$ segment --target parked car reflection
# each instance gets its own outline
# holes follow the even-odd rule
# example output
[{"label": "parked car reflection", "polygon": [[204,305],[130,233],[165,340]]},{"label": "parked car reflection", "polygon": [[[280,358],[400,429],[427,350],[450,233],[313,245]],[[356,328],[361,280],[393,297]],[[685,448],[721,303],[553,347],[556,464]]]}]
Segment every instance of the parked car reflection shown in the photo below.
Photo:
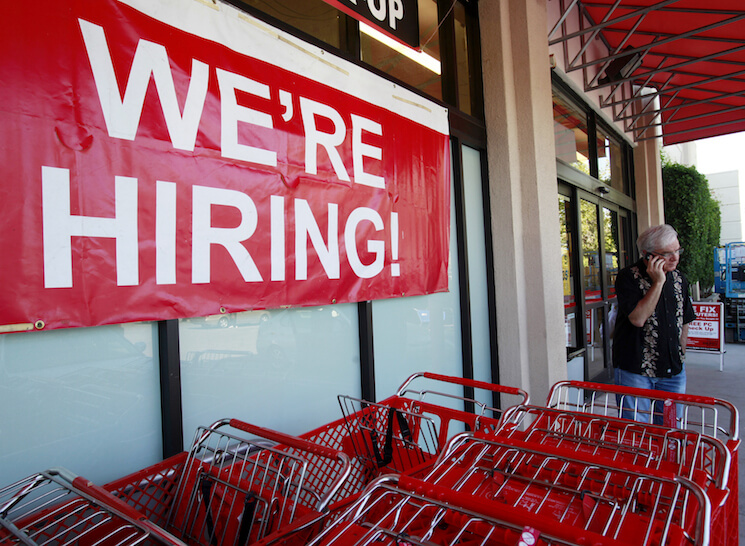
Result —
[{"label": "parked car reflection", "polygon": [[182,320],[182,324],[190,325],[194,327],[205,328],[229,328],[240,327],[250,325],[256,325],[269,320],[270,315],[268,311],[249,311],[237,313],[231,313],[210,315],[205,317],[188,318]]},{"label": "parked car reflection", "polygon": [[[198,365],[206,372],[225,367],[268,365],[271,369],[287,371],[298,362],[303,362],[313,358],[322,358],[329,349],[328,339],[348,334],[353,327],[349,313],[354,307],[321,307],[285,309],[264,311],[254,311],[229,315],[231,327],[223,333],[200,334],[199,330],[204,327],[200,322],[207,322],[210,317],[189,320],[189,325],[197,329],[182,337],[182,360],[187,365]],[[322,337],[317,333],[321,330],[325,333]]]}]

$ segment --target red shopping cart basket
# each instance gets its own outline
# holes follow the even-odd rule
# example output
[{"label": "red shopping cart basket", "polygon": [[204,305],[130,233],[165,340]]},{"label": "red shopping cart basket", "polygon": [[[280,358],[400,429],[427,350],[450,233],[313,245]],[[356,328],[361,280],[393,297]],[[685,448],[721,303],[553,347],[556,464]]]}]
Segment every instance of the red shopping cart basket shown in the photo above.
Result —
[{"label": "red shopping cart basket", "polygon": [[433,467],[421,476],[423,481],[481,499],[486,499],[512,508],[526,511],[550,521],[575,527],[577,534],[591,533],[637,545],[669,544],[709,544],[710,502],[700,487],[691,481],[675,474],[627,464],[620,461],[605,463],[597,458],[556,446],[548,447],[508,438],[482,438],[470,433],[464,433],[453,438]]},{"label": "red shopping cart basket", "polygon": [[496,430],[502,410],[497,405],[506,407],[516,404],[528,404],[529,395],[520,389],[467,379],[430,373],[417,373],[409,377],[399,388],[396,394],[376,403],[345,396],[338,397],[344,417],[300,436],[306,439],[346,453],[352,458],[352,474],[337,495],[336,500],[348,498],[359,492],[375,477],[388,473],[402,473],[437,456],[450,436],[464,430]]},{"label": "red shopping cart basket", "polygon": [[[670,400],[678,406],[675,422],[669,424],[677,428],[692,430],[719,439],[728,445],[732,442],[739,443],[739,416],[737,408],[727,401],[704,396],[674,393],[620,386],[577,381],[563,381],[555,384],[548,395],[547,406],[551,408],[564,409],[615,417],[624,416],[637,421],[650,422],[650,416],[654,422],[664,420],[664,402]],[[655,403],[648,412],[643,412],[638,409],[638,399],[648,399]],[[625,401],[630,409],[622,413],[622,407]]]},{"label": "red shopping cart basket", "polygon": [[[738,456],[740,443],[739,434],[739,412],[735,406],[724,400],[698,395],[682,394],[620,386],[576,381],[564,381],[554,385],[549,393],[547,405],[553,408],[572,410],[606,416],[621,416],[643,421],[659,421],[676,428],[695,431],[722,441],[730,452],[732,461],[728,482],[731,493],[727,498],[723,518],[715,518],[712,536],[715,543],[737,545],[739,540],[739,473]],[[665,420],[664,407],[665,402],[676,404],[676,411],[671,413],[672,419]],[[651,401],[649,412],[643,413],[638,410],[638,400],[644,398]],[[634,409],[623,412],[624,407]]]},{"label": "red shopping cart basket", "polygon": [[57,545],[74,544],[78,546],[91,546],[101,544],[134,545],[145,544],[185,545],[182,541],[146,519],[144,515],[102,489],[64,469],[58,468],[44,471],[0,489],[0,544]]},{"label": "red shopping cart basket", "polygon": [[108,484],[105,488],[137,509],[151,520],[190,544],[221,546],[250,544],[304,517],[313,517],[324,511],[328,503],[347,478],[350,470],[349,459],[345,454],[311,442],[233,419],[220,421],[210,427],[198,429],[190,451]]},{"label": "red shopping cart basket", "polygon": [[727,488],[731,462],[730,453],[722,442],[712,437],[688,430],[668,428],[611,417],[533,406],[516,406],[507,411],[503,416],[498,436],[513,438],[548,447],[560,447],[582,453],[609,464],[619,461],[651,469],[668,471],[693,481],[702,487],[711,502],[711,526],[713,543],[725,544],[727,539],[722,534],[726,528],[729,496],[739,494]]},{"label": "red shopping cart basket", "polygon": [[520,406],[512,407],[504,413],[497,436],[516,439],[550,447],[562,447],[610,462],[617,461],[653,469],[669,471],[694,481],[710,492],[712,504],[722,502],[726,496],[732,456],[723,443],[715,438],[689,430],[675,429],[630,421],[623,419],[537,406]]}]

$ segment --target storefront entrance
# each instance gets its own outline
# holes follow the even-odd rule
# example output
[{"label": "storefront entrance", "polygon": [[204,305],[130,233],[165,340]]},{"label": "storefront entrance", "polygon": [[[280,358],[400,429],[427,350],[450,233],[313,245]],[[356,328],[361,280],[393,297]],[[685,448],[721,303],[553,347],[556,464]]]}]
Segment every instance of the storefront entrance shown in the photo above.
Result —
[{"label": "storefront entrance", "polygon": [[630,229],[629,213],[617,205],[583,190],[560,184],[559,200],[562,243],[562,254],[568,357],[570,378],[607,382],[612,378],[611,350],[617,309],[617,302],[614,285],[618,271],[629,263],[631,234]]}]

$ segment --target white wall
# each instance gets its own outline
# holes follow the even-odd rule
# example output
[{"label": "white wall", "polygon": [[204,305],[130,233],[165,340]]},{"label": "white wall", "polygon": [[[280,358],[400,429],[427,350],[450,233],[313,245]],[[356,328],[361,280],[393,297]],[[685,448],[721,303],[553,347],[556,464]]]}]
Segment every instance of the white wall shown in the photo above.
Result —
[{"label": "white wall", "polygon": [[672,162],[688,166],[693,166],[697,165],[697,146],[695,141],[663,147],[663,151]]},{"label": "white wall", "polygon": [[745,240],[745,227],[743,223],[745,215],[745,133],[737,133],[696,141],[696,168],[707,177],[712,194],[719,200],[722,214],[722,230],[720,240],[721,245],[729,242]]},{"label": "white wall", "polygon": [[712,195],[720,202],[721,218],[721,227],[720,244],[744,241],[743,224],[745,201],[743,197],[743,189],[740,179],[740,172],[736,170],[710,174],[706,174]]}]

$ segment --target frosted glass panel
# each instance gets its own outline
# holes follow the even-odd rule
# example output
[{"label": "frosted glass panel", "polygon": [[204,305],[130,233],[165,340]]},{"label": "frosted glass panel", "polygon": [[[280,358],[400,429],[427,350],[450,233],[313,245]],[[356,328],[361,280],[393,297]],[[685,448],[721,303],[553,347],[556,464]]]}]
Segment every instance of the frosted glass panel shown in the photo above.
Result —
[{"label": "frosted glass panel", "polygon": [[460,325],[459,281],[458,277],[454,206],[451,190],[451,217],[450,254],[448,270],[450,292],[421,296],[373,301],[373,329],[375,361],[376,395],[379,400],[392,395],[406,378],[413,373],[427,371],[462,377],[463,373]]},{"label": "frosted glass panel", "polygon": [[462,368],[458,303],[451,292],[424,296],[377,301],[373,303],[376,391],[379,400],[392,395],[408,376],[414,373],[426,371],[462,377]]},{"label": "frosted glass panel", "polygon": [[[470,295],[473,363],[475,379],[488,382],[492,382],[488,296],[485,227],[483,209],[483,199],[480,152],[464,145],[462,149],[465,205],[466,210],[465,219],[468,248],[469,287]],[[477,398],[488,405],[492,405],[491,397],[483,398],[477,390]]]},{"label": "frosted glass panel", "polygon": [[150,323],[0,335],[0,485],[51,467],[61,466],[100,484],[153,464],[162,458],[161,422],[156,327]]},{"label": "frosted glass panel", "polygon": [[291,434],[299,434],[341,417],[337,394],[360,395],[358,315],[355,303],[334,306],[264,311],[253,311],[180,321],[180,344],[183,402],[184,440],[189,444],[197,427],[227,417],[239,419]]}]

